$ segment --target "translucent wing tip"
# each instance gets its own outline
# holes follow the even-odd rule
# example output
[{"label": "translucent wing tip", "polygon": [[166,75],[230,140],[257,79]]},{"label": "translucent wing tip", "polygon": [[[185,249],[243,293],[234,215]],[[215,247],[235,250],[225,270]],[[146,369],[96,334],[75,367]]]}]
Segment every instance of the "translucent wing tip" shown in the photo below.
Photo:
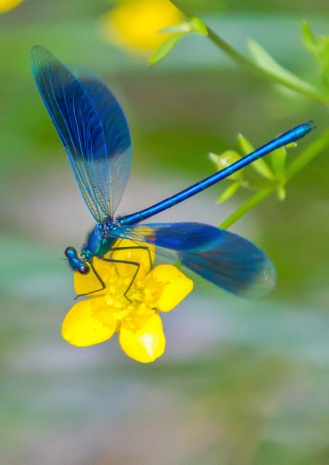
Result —
[{"label": "translucent wing tip", "polygon": [[276,284],[277,280],[277,274],[276,269],[274,265],[270,259],[264,254],[263,259],[259,266],[259,268],[256,273],[251,273],[253,274],[253,278],[249,284],[245,287],[242,287],[234,291],[234,293],[244,298],[253,299],[259,299],[267,295],[272,292]]},{"label": "translucent wing tip", "polygon": [[40,51],[46,50],[43,46],[37,45],[36,45],[32,47],[31,52],[31,56],[32,56],[39,52]]},{"label": "translucent wing tip", "polygon": [[120,235],[134,241],[143,241],[156,246],[157,253],[171,259],[180,261],[182,265],[219,287],[235,295],[247,298],[258,299],[270,293],[276,284],[276,271],[274,265],[265,253],[249,241],[237,235],[206,224],[194,223],[168,223],[166,224],[143,224],[128,226],[121,226]]},{"label": "translucent wing tip", "polygon": [[35,67],[39,64],[41,58],[43,58],[48,55],[48,56],[52,56],[52,55],[48,50],[43,47],[39,45],[36,45],[32,47],[30,55],[30,60],[32,69],[34,72]]}]

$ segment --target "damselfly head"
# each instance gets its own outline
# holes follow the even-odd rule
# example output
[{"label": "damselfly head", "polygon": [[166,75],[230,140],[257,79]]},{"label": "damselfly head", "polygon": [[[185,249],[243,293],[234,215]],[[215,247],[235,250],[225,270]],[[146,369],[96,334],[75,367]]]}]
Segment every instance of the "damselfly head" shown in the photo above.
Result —
[{"label": "damselfly head", "polygon": [[67,247],[64,252],[66,257],[70,260],[78,258],[78,255],[76,249],[72,247]]},{"label": "damselfly head", "polygon": [[75,248],[71,247],[67,247],[65,250],[65,254],[69,261],[69,263],[71,267],[74,271],[78,271],[80,274],[85,275],[89,273],[90,271],[90,266],[86,263],[85,258],[86,257],[79,257],[77,252]]}]

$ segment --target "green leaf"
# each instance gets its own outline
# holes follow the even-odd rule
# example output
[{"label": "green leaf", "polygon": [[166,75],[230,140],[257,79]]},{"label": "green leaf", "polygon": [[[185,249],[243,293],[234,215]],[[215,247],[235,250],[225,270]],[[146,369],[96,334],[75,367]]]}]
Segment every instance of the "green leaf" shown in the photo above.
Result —
[{"label": "green leaf", "polygon": [[273,180],[274,178],[273,172],[271,170],[267,164],[264,159],[261,158],[255,161],[250,165],[258,174],[267,179]]},{"label": "green leaf", "polygon": [[150,65],[154,65],[158,63],[166,57],[169,53],[185,34],[181,33],[176,33],[172,35],[171,35],[152,55],[149,60]]},{"label": "green leaf", "polygon": [[241,133],[237,135],[238,141],[238,142],[242,151],[244,155],[248,155],[249,154],[255,150],[255,148]]},{"label": "green leaf", "polygon": [[278,63],[254,40],[250,39],[248,42],[248,47],[251,54],[258,66],[272,75],[280,78],[287,83],[293,85],[291,86],[302,88],[307,91],[316,91],[316,89],[308,83],[302,80],[292,73],[283,67]]},{"label": "green leaf", "polygon": [[[271,181],[274,177],[274,176],[271,170],[267,164],[264,160],[260,158],[252,163],[250,166],[259,174],[263,177],[267,179],[271,179]],[[246,155],[247,155],[255,150],[254,146],[241,134],[239,134],[238,137],[238,141],[241,148],[245,156]]]},{"label": "green leaf", "polygon": [[204,36],[208,34],[208,29],[204,22],[200,18],[194,17],[190,20],[183,21],[179,24],[172,25],[162,29],[158,32],[162,33],[173,34],[180,33],[182,34],[197,33]]},{"label": "green leaf", "polygon": [[316,40],[310,27],[307,21],[303,21],[302,26],[302,39],[305,46],[308,50],[313,51],[316,49]]},{"label": "green leaf", "polygon": [[242,184],[238,181],[234,181],[229,187],[223,191],[221,195],[219,196],[217,201],[218,203],[222,203],[224,202],[233,196],[237,191],[241,185]]},{"label": "green leaf", "polygon": [[277,190],[276,193],[277,191],[277,197],[279,201],[284,201],[286,197],[286,190],[284,186],[282,185],[280,185]]},{"label": "green leaf", "polygon": [[311,52],[320,65],[322,71],[322,75],[324,83],[329,87],[329,36],[314,36],[312,31],[308,23],[305,20],[302,25],[302,34],[303,42],[307,50]]},{"label": "green leaf", "polygon": [[201,19],[197,17],[193,17],[190,21],[190,24],[193,31],[205,36],[208,35],[208,29],[206,25]]},{"label": "green leaf", "polygon": [[282,147],[270,153],[271,164],[273,171],[274,172],[276,177],[282,177],[285,175],[286,161],[286,148]]},{"label": "green leaf", "polygon": [[168,33],[166,34],[179,33],[187,34],[193,32],[194,32],[192,27],[190,21],[184,21],[184,22],[170,26],[167,27],[159,30],[158,32],[161,33]]}]

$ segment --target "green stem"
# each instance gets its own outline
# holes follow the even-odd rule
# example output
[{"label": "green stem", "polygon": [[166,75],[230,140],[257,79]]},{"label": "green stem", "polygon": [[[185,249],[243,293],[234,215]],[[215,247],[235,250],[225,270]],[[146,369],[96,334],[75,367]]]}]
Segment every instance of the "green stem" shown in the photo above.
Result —
[{"label": "green stem", "polygon": [[[266,69],[260,67],[255,63],[247,58],[235,49],[219,36],[210,28],[206,25],[208,32],[208,36],[210,40],[236,63],[248,69],[259,76],[264,77],[278,84],[280,84],[294,91],[320,103],[329,103],[329,97],[314,90],[310,89],[306,82],[304,86],[302,81],[298,82],[292,82],[286,79],[282,76],[276,75]],[[190,18],[193,16],[182,4],[181,0],[170,0],[184,15]]]},{"label": "green stem", "polygon": [[264,190],[259,191],[251,197],[245,202],[234,212],[218,226],[222,229],[227,229],[230,227],[243,216],[257,205],[267,197],[273,192],[275,191],[275,188],[262,189]]},{"label": "green stem", "polygon": [[329,98],[327,96],[312,90],[308,86],[306,82],[304,87],[301,81],[300,83],[290,81],[281,76],[274,74],[269,70],[260,67],[255,63],[247,58],[231,46],[214,32],[211,28],[208,27],[208,36],[211,41],[234,61],[238,64],[248,69],[259,76],[264,77],[278,84],[280,84],[290,89],[311,99],[322,103],[329,102]]},{"label": "green stem", "polygon": [[[269,79],[316,101],[323,103],[329,103],[329,97],[308,88],[308,85],[303,86],[303,82],[297,83],[293,83],[280,76],[274,75],[269,71],[260,67],[233,48],[210,28],[207,26],[209,39],[235,62],[240,65],[248,69],[258,75]],[[286,181],[288,181],[302,170],[312,160],[329,145],[329,131],[327,131],[314,143],[305,150],[295,161],[291,163],[286,172]],[[251,197],[226,219],[221,224],[219,228],[226,229],[231,226],[243,216],[276,190],[276,186],[259,191]],[[170,0],[172,4],[176,6],[185,16],[190,18],[195,16],[186,9],[180,0]]]},{"label": "green stem", "polygon": [[326,131],[322,136],[306,149],[305,149],[301,155],[292,162],[286,171],[286,180],[288,180],[295,176],[300,171],[306,166],[321,152],[329,145],[329,131]]},{"label": "green stem", "polygon": [[[285,181],[286,182],[295,176],[329,145],[329,131],[326,131],[322,136],[306,149],[302,153],[299,157],[295,159],[286,170]],[[263,189],[252,196],[225,220],[221,224],[219,227],[223,229],[227,229],[231,226],[243,216],[257,205],[271,194],[276,191],[276,185],[274,187]]]}]

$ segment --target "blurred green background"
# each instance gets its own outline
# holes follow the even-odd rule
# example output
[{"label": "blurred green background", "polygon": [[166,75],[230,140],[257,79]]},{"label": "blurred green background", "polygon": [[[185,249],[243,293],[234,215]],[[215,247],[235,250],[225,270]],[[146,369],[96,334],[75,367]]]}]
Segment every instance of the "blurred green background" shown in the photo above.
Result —
[{"label": "blurred green background", "polygon": [[[67,245],[79,247],[93,223],[75,184],[64,151],[39,96],[29,68],[30,47],[40,43],[63,61],[87,66],[100,75],[117,95],[130,121],[134,145],[133,171],[119,213],[130,213],[170,195],[214,172],[207,155],[210,151],[218,153],[236,146],[236,133],[241,132],[258,146],[297,124],[315,118],[319,128],[300,143],[295,153],[315,140],[328,126],[327,110],[316,104],[293,96],[233,65],[205,38],[191,36],[182,41],[165,61],[151,69],[145,60],[106,43],[100,33],[100,17],[114,5],[102,0],[27,0],[16,9],[0,16],[0,171],[1,215],[0,248],[2,265],[0,274],[1,304],[1,464],[12,465],[329,465],[329,286],[328,153],[324,153],[288,185],[287,201],[279,203],[274,197],[266,201],[232,228],[265,249],[278,268],[278,286],[269,298],[256,302],[245,301],[228,295],[197,278],[194,292],[173,312],[163,318],[168,341],[166,354],[154,364],[144,366],[130,360],[121,352],[115,339],[96,347],[77,349],[60,339],[61,321],[73,302],[72,276],[62,256]],[[317,34],[328,34],[328,5],[326,0],[238,1],[193,0],[185,3],[234,46],[245,52],[248,37],[258,40],[278,61],[308,79],[316,67],[300,43],[300,23],[306,18]],[[217,225],[244,199],[244,195],[221,206],[215,203],[222,186],[217,186],[156,218],[160,221],[202,221]]]}]

